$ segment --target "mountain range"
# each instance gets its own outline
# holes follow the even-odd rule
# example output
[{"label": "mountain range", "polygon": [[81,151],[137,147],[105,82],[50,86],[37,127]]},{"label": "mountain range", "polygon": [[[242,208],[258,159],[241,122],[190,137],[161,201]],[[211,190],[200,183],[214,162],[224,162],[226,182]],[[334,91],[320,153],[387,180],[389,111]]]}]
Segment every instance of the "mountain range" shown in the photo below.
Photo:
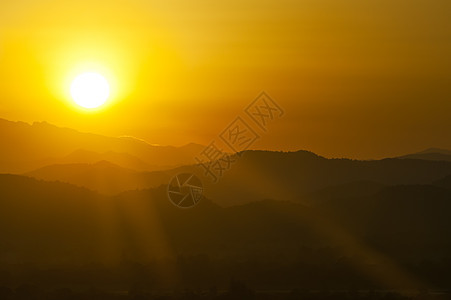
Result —
[{"label": "mountain range", "polygon": [[[134,138],[112,138],[60,128],[44,123],[29,124],[0,120],[2,143],[0,162],[0,175],[0,268],[30,262],[45,266],[55,266],[92,263],[123,266],[124,262],[152,264],[164,261],[164,279],[179,280],[168,271],[174,268],[186,275],[185,281],[194,284],[209,284],[211,278],[231,278],[235,272],[257,285],[268,288],[268,282],[278,288],[302,284],[314,288],[320,282],[334,285],[338,289],[345,287],[351,282],[369,288],[377,282],[386,288],[417,287],[426,282],[444,288],[451,278],[448,271],[451,249],[451,160],[430,159],[432,154],[448,155],[446,151],[433,149],[415,155],[377,160],[328,159],[307,151],[283,152],[250,150],[228,156],[234,161],[214,183],[202,166],[193,164],[193,158],[205,147],[193,144],[182,147],[154,146]],[[168,200],[167,185],[173,176],[182,173],[194,173],[202,180],[204,197],[197,206],[190,209],[179,209]],[[0,272],[0,281],[8,276]],[[441,262],[431,269],[431,262]]]},{"label": "mountain range", "polygon": [[205,175],[205,170],[197,165],[190,165],[161,171],[145,172],[122,168],[109,162],[102,161],[91,164],[64,164],[47,166],[24,174],[35,178],[51,181],[57,180],[88,188],[106,194],[114,194],[129,190],[150,188],[167,184],[172,177],[180,173],[194,173],[202,180],[205,188],[205,195],[222,206],[230,206],[265,199],[276,199],[290,201],[309,201],[309,194],[325,188],[349,184],[355,187],[361,186],[361,190],[373,190],[368,186],[411,184],[436,184],[440,185],[451,172],[451,162],[411,159],[388,159],[373,161],[361,161],[345,159],[327,159],[306,151],[288,152],[246,151],[233,158],[237,161],[226,171],[216,184],[211,177]]},{"label": "mountain range", "polygon": [[204,147],[197,144],[189,144],[181,147],[152,145],[141,140],[131,137],[110,137],[88,133],[84,133],[71,129],[58,127],[45,122],[36,122],[32,124],[21,122],[12,122],[0,118],[0,139],[2,143],[0,150],[0,172],[7,173],[13,173],[28,172],[47,165],[61,162],[66,163],[92,163],[95,159],[107,160],[127,168],[134,168],[152,170],[159,168],[189,164],[194,162],[193,157],[202,151]]},{"label": "mountain range", "polygon": [[365,161],[346,159],[328,159],[307,151],[285,152],[259,151],[246,151],[232,157],[233,163],[220,177],[217,183],[212,180],[201,166],[194,164],[194,158],[205,148],[201,145],[191,144],[181,147],[155,146],[134,138],[115,138],[79,132],[71,129],[60,128],[46,123],[34,123],[30,125],[25,123],[0,120],[0,135],[5,142],[0,151],[0,172],[20,174],[48,181],[61,181],[90,189],[108,195],[112,195],[131,190],[152,188],[167,184],[174,175],[181,173],[194,173],[203,181],[206,196],[222,206],[232,206],[265,199],[274,199],[307,203],[322,189],[344,186],[353,186],[355,191],[371,191],[381,186],[391,186],[403,184],[431,184],[441,186],[447,185],[448,177],[451,173],[451,160],[447,159],[451,151],[432,148],[422,152],[395,158]]}]

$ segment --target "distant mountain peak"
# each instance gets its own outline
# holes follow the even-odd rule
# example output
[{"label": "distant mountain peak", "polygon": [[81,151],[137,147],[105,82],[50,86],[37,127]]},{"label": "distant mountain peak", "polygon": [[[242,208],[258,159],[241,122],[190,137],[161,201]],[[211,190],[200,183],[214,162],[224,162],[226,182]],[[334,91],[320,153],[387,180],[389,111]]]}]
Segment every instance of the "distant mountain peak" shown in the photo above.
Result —
[{"label": "distant mountain peak", "polygon": [[30,123],[10,121],[0,118],[0,138],[2,145],[0,152],[0,172],[9,173],[22,173],[37,169],[43,166],[56,163],[87,162],[91,163],[100,160],[110,161],[124,167],[144,171],[183,165],[192,163],[194,157],[202,151],[204,147],[199,145],[177,147],[173,146],[157,146],[135,137],[116,137],[78,131],[74,129],[61,127],[42,121]]},{"label": "distant mountain peak", "polygon": [[451,161],[451,151],[449,150],[437,148],[429,148],[427,149],[416,153],[404,155],[396,158],[405,159],[417,159],[423,160],[444,161]]},{"label": "distant mountain peak", "polygon": [[436,148],[432,147],[417,153],[415,154],[419,154],[436,153],[450,155],[451,155],[451,150],[444,149],[440,148]]}]

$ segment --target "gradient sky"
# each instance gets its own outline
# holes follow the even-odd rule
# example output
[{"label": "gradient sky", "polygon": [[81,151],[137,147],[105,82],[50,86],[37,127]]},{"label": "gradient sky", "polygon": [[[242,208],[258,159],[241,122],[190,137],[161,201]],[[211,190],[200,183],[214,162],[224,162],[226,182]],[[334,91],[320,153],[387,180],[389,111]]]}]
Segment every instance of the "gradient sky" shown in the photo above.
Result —
[{"label": "gradient sky", "polygon": [[[112,135],[134,135],[151,143],[179,145],[191,142],[208,144],[264,89],[286,110],[285,116],[271,124],[267,133],[255,144],[256,148],[284,150],[306,149],[330,157],[376,158],[418,151],[431,147],[451,148],[451,0],[289,0],[267,1],[262,0],[196,1],[177,0],[157,1],[148,0],[98,1],[44,1],[16,0],[0,2],[0,118],[30,122],[43,121],[84,131]],[[112,98],[108,106],[97,112],[87,113],[78,109],[70,102],[69,85],[75,75],[86,70],[96,70],[105,75],[112,85]]]}]

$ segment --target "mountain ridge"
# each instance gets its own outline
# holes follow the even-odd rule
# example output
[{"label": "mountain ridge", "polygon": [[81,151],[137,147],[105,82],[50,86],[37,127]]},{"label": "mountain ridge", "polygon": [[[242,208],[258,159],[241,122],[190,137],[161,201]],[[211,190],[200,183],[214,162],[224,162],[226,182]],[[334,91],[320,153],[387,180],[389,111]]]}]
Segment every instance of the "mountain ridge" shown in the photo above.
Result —
[{"label": "mountain ridge", "polygon": [[169,146],[156,146],[135,138],[110,137],[96,134],[80,132],[74,129],[60,127],[44,122],[35,122],[31,124],[20,121],[16,122],[0,119],[0,139],[4,145],[0,150],[0,172],[7,173],[21,173],[34,170],[45,165],[50,161],[62,158],[79,149],[101,153],[111,151],[119,153],[126,153],[136,157],[151,166],[176,166],[186,164],[194,163],[194,156],[201,152],[204,146],[196,144],[189,144],[181,147]]},{"label": "mountain ridge", "polygon": [[[354,185],[353,189],[361,196],[385,186],[405,184],[431,184],[451,174],[451,162],[420,160],[390,159],[363,161],[344,159],[327,159],[308,151],[284,152],[278,152],[251,150],[243,152],[238,155],[233,156],[236,161],[219,179],[217,183],[213,182],[211,177],[205,176],[205,170],[199,165],[189,165],[161,171],[144,172],[116,169],[110,172],[100,168],[96,169],[96,165],[78,164],[78,175],[69,169],[74,166],[57,165],[34,171],[26,174],[40,179],[53,180],[61,180],[93,189],[106,194],[114,194],[138,188],[148,188],[168,184],[171,178],[180,173],[194,173],[203,181],[205,195],[222,206],[231,206],[263,199],[293,200],[307,198],[318,191],[336,186],[344,186],[344,192],[349,189],[345,185]],[[99,179],[104,181],[100,188],[95,186]],[[332,189],[328,194],[339,193],[339,189]],[[355,184],[359,182],[368,182],[368,184]]]}]

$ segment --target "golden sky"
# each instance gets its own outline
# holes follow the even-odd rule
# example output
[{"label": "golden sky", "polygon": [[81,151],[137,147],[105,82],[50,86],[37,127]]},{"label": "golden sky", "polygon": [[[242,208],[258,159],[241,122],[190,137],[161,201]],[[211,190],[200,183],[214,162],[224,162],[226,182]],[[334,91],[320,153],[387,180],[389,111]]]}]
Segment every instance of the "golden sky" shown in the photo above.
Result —
[{"label": "golden sky", "polygon": [[[264,89],[285,109],[285,117],[274,122],[255,147],[282,150],[307,149],[326,156],[364,158],[374,158],[417,151],[430,147],[451,148],[451,84],[451,0],[290,0],[268,1],[261,0],[197,1],[178,0],[156,1],[149,0],[97,1],[44,1],[16,0],[0,2],[0,118],[30,122],[43,121],[80,130],[110,135],[133,135],[153,143],[179,145],[191,142],[208,144]],[[69,85],[74,76],[88,70],[94,70],[104,75],[111,84],[111,97],[107,106],[96,112],[86,112],[74,107],[69,94]]]}]

